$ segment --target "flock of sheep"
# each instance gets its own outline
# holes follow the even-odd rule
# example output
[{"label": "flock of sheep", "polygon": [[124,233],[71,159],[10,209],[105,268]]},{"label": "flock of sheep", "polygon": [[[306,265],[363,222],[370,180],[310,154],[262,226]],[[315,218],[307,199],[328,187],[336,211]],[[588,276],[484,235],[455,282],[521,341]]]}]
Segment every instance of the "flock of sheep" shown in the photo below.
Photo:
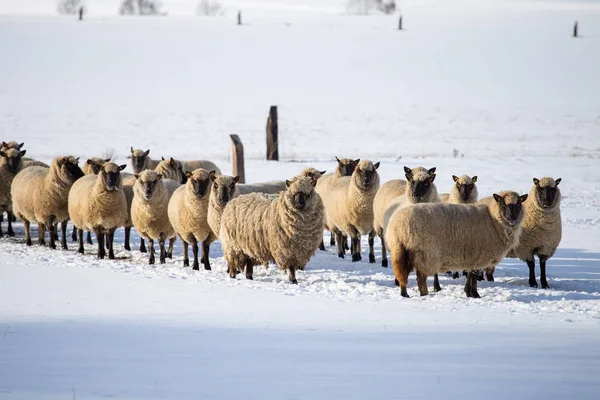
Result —
[{"label": "flock of sheep", "polygon": [[7,213],[8,235],[14,235],[12,224],[14,216],[23,221],[27,245],[31,245],[30,223],[38,223],[39,244],[45,245],[45,231],[49,232],[49,247],[56,248],[60,223],[62,248],[67,249],[67,224],[70,219],[74,226],[71,240],[78,241],[80,253],[84,253],[84,230],[87,243],[92,244],[91,231],[97,237],[98,257],[114,259],[113,241],[116,228],[125,227],[125,249],[130,250],[130,231],[133,226],[141,237],[140,251],[146,252],[145,240],[149,243],[149,264],[155,264],[155,240],[160,245],[159,263],[171,257],[176,236],[183,240],[184,266],[189,266],[189,245],[193,251],[193,268],[210,270],[209,251],[211,242],[220,239],[231,278],[244,271],[247,279],[252,279],[254,266],[274,263],[288,272],[290,282],[297,283],[295,270],[303,270],[318,248],[324,250],[323,229],[331,231],[331,246],[337,245],[337,255],[343,259],[348,249],[353,261],[361,261],[361,235],[368,235],[370,264],[375,262],[374,236],[381,238],[383,267],[388,267],[387,250],[402,296],[407,297],[408,274],[415,269],[420,295],[428,294],[426,279],[433,274],[435,291],[441,290],[437,273],[467,274],[465,290],[468,297],[478,297],[477,281],[483,279],[483,270],[488,280],[493,280],[494,267],[506,256],[522,259],[529,266],[529,286],[537,287],[534,256],[539,257],[542,288],[548,288],[545,265],[554,254],[561,240],[560,179],[536,178],[529,194],[503,191],[479,200],[475,176],[453,176],[454,184],[449,194],[437,194],[435,168],[404,168],[406,180],[392,180],[381,185],[378,170],[380,164],[365,160],[339,159],[333,174],[308,168],[290,180],[241,185],[236,177],[222,175],[218,167],[209,161],[152,160],[148,151],[130,149],[133,174],[122,172],[127,166],[114,164],[110,159],[90,158],[79,168],[79,159],[72,156],[57,157],[48,165],[25,157],[24,143],[2,142],[0,150],[0,215]]}]

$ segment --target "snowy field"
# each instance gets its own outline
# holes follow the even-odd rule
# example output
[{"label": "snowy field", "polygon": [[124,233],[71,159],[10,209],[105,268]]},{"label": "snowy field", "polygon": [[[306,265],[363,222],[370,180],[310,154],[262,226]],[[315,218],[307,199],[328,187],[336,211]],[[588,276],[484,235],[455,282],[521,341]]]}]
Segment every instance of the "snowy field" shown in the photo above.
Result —
[{"label": "snowy field", "polygon": [[[17,237],[0,239],[0,399],[118,399],[267,398],[278,399],[449,398],[596,399],[600,381],[600,1],[431,0],[398,2],[404,17],[404,32],[397,31],[397,15],[347,16],[344,0],[223,1],[228,13],[218,18],[194,17],[195,1],[164,1],[167,17],[117,17],[118,0],[88,1],[90,12],[84,22],[56,15],[53,0],[0,0],[0,140],[23,140],[29,156],[46,161],[66,152],[85,158],[110,153],[124,163],[130,147],[151,149],[151,157],[213,158],[225,173],[231,173],[229,134],[238,133],[245,145],[247,182],[291,178],[307,165],[332,171],[334,156],[380,160],[382,181],[403,177],[402,166],[436,166],[438,191],[449,191],[453,174],[478,175],[480,197],[505,189],[529,192],[533,177],[562,177],[563,242],[548,264],[549,290],[529,288],[526,264],[506,258],[496,270],[496,282],[480,282],[481,299],[466,299],[463,279],[441,278],[442,292],[419,298],[414,275],[409,280],[410,299],[401,298],[391,270],[380,267],[380,245],[376,238],[377,264],[367,264],[364,238],[362,263],[338,259],[333,249],[317,253],[293,286],[276,267],[255,269],[254,280],[229,279],[219,243],[211,249],[212,272],[183,269],[180,241],[167,265],[147,266],[147,254],[122,250],[123,232],[117,233],[117,261],[95,259],[94,245],[81,257],[72,243],[68,252],[24,245],[22,223],[16,223]],[[269,105],[279,105],[281,163],[266,162],[264,130]],[[570,37],[574,20],[579,21],[580,39]],[[236,10],[243,9],[244,26],[235,26]]]}]

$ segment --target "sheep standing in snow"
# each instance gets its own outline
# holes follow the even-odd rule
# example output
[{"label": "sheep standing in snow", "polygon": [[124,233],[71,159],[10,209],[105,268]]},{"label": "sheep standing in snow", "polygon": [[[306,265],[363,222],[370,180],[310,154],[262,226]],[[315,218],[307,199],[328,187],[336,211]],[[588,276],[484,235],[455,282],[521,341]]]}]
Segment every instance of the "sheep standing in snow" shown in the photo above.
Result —
[{"label": "sheep standing in snow", "polygon": [[[426,280],[427,276],[459,269],[474,271],[483,269],[490,265],[495,266],[518,242],[525,213],[521,204],[527,199],[527,194],[520,196],[516,192],[507,191],[496,194],[488,202],[464,205],[446,204],[418,204],[397,209],[391,217],[385,233],[385,239],[390,251],[394,273],[400,284],[402,297],[408,297],[406,288],[408,276],[412,269],[416,269],[419,291],[422,296],[428,294]],[[478,297],[476,276],[470,272],[465,289],[467,297]]]},{"label": "sheep standing in snow", "polygon": [[135,174],[139,174],[143,171],[147,169],[155,169],[160,161],[154,160],[149,157],[150,150],[142,151],[144,150],[138,149],[134,150],[132,146],[130,155],[132,168]]},{"label": "sheep standing in snow", "polygon": [[[344,158],[340,159],[336,156],[336,160],[338,164],[334,170],[334,172],[329,174],[322,174],[317,181],[316,191],[322,197],[330,184],[338,179],[338,178],[346,176],[351,176],[361,159],[351,160],[353,159]],[[331,232],[330,239],[330,246],[335,246],[336,244],[335,238],[338,232],[331,231],[327,222],[327,217],[325,217],[325,229]],[[347,236],[342,233],[343,245],[343,252],[349,248],[347,242]],[[325,249],[324,243],[322,240],[319,249],[324,251]]]},{"label": "sheep standing in snow", "polygon": [[134,196],[131,211],[131,218],[134,226],[139,235],[149,241],[150,254],[149,259],[149,264],[154,264],[155,260],[154,247],[154,240],[158,240],[160,248],[160,264],[166,263],[167,252],[165,249],[165,240],[171,240],[170,247],[171,251],[175,236],[175,232],[169,220],[167,209],[170,198],[180,184],[170,179],[163,179],[161,175],[151,170],[145,170],[138,176],[137,181],[134,187]]},{"label": "sheep standing in snow", "polygon": [[[11,185],[14,178],[21,168],[21,158],[27,152],[24,150],[18,150],[14,148],[5,148],[3,143],[3,148],[0,152],[0,215],[3,215],[6,211],[8,224],[7,229],[7,234],[10,236],[14,236],[14,232],[12,226],[13,219],[11,193]],[[2,237],[3,233],[1,225],[0,226],[0,237]]]},{"label": "sheep standing in snow", "polygon": [[123,226],[128,214],[125,196],[122,190],[122,180],[120,173],[126,166],[110,162],[102,165],[98,175],[87,175],[76,182],[73,186],[68,197],[69,202],[68,207],[69,214],[74,225],[78,228],[79,238],[79,253],[84,254],[83,237],[83,230],[94,231],[98,244],[98,257],[102,260],[105,256],[105,236],[108,241],[109,259],[115,259],[113,247],[114,233],[117,228]]},{"label": "sheep standing in snow", "polygon": [[211,172],[210,177],[212,183],[212,187],[209,199],[209,205],[207,219],[213,233],[219,238],[221,217],[224,210],[229,201],[241,195],[253,193],[276,194],[286,190],[286,182],[282,181],[275,181],[262,183],[248,184],[238,184],[239,176],[234,177],[222,175],[217,176]]},{"label": "sheep standing in snow", "polygon": [[[193,171],[200,168],[209,171],[215,171],[216,176],[222,174],[213,162],[203,160],[182,162],[171,158],[167,160],[163,159],[154,170],[165,178],[174,180],[180,182],[181,184],[185,184],[187,180],[186,171]],[[202,166],[196,166],[198,165],[204,165]]]},{"label": "sheep standing in snow", "polygon": [[11,192],[13,204],[13,212],[24,224],[27,246],[32,244],[30,233],[30,222],[38,222],[39,244],[45,245],[45,232],[47,228],[50,233],[50,248],[56,248],[54,223],[62,222],[62,248],[67,250],[66,231],[69,217],[68,206],[68,197],[72,184],[84,175],[78,164],[78,158],[71,156],[56,157],[49,168],[36,166],[25,168],[15,176],[11,186]]},{"label": "sheep standing in snow", "polygon": [[199,249],[198,244],[202,242],[202,260],[205,270],[210,270],[209,254],[210,244],[216,240],[216,236],[212,231],[208,223],[207,218],[209,200],[211,189],[211,183],[210,176],[214,171],[209,172],[203,169],[198,169],[194,171],[186,173],[188,179],[185,185],[178,188],[173,194],[169,202],[168,209],[168,213],[169,219],[175,231],[180,237],[183,242],[184,266],[189,266],[188,249],[189,244],[192,244],[194,256],[193,269],[199,271],[198,253]]},{"label": "sheep standing in snow", "polygon": [[331,231],[337,234],[338,257],[344,258],[344,252],[342,238],[342,231],[351,237],[351,253],[353,262],[360,261],[361,257],[360,236],[369,233],[369,262],[374,264],[375,260],[373,245],[374,234],[373,225],[373,201],[379,187],[379,176],[377,172],[380,162],[374,164],[368,160],[361,160],[350,177],[341,177],[329,183],[321,195],[325,206],[327,223]]},{"label": "sheep standing in snow", "polygon": [[[525,218],[522,225],[522,232],[518,244],[508,253],[508,257],[517,258],[527,263],[529,270],[529,287],[538,287],[535,275],[535,256],[539,257],[541,275],[540,279],[542,288],[549,288],[546,276],[546,263],[555,253],[560,243],[562,235],[562,228],[560,208],[561,193],[558,187],[561,181],[560,177],[555,180],[549,177],[539,179],[533,178],[534,185],[529,193],[528,201],[524,203],[525,213]],[[494,273],[492,268],[488,273]]]},{"label": "sheep standing in snow", "polygon": [[314,191],[315,181],[309,177],[299,177],[291,181],[287,181],[288,189],[277,196],[255,193],[237,197],[229,202],[222,215],[220,237],[225,258],[228,264],[230,278],[235,278],[236,274],[245,270],[247,279],[253,279],[253,267],[273,261],[283,270],[288,270],[290,283],[297,284],[296,269],[302,269],[314,254],[320,242],[323,229],[324,210],[320,196]]}]

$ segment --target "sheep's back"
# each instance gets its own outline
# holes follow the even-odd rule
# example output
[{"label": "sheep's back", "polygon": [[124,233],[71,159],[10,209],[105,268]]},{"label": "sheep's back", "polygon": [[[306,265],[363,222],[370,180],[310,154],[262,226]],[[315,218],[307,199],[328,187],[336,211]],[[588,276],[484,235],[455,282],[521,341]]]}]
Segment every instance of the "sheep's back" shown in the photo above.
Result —
[{"label": "sheep's back", "polygon": [[73,224],[79,229],[94,231],[93,227],[88,222],[88,214],[91,212],[89,204],[90,200],[90,196],[98,178],[97,175],[86,175],[75,182],[71,188],[68,198],[68,206],[69,216]]},{"label": "sheep's back", "polygon": [[236,190],[239,195],[254,193],[276,194],[286,190],[286,181],[270,181],[268,182],[259,183],[251,184],[240,184],[236,185]]},{"label": "sheep's back", "polygon": [[392,202],[394,200],[405,193],[406,187],[406,181],[398,179],[389,181],[382,185],[378,190],[375,196],[373,204],[374,218],[374,228],[378,233],[384,226],[384,216],[387,209]]},{"label": "sheep's back", "polygon": [[35,194],[43,188],[45,179],[50,169],[39,166],[34,166],[29,168],[21,170],[14,178],[11,185],[11,193],[13,208],[13,212],[18,215],[22,215],[26,219],[32,222],[36,222],[34,200]]},{"label": "sheep's back", "polygon": [[183,165],[184,171],[194,171],[197,169],[204,169],[208,171],[215,171],[216,175],[221,175],[221,171],[216,164],[208,160],[192,160],[188,161],[182,161]]}]

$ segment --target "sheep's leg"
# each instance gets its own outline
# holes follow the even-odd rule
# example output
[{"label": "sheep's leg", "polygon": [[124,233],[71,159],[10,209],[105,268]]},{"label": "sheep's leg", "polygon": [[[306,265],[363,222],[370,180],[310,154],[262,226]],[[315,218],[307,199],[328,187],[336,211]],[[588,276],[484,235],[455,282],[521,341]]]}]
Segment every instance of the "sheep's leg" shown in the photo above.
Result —
[{"label": "sheep's leg", "polygon": [[[79,244],[78,253],[84,254],[84,248],[83,229],[78,229],[78,234]],[[88,233],[89,235],[89,232]]]},{"label": "sheep's leg", "polygon": [[0,237],[1,239],[4,235],[2,228],[2,221],[0,221]]},{"label": "sheep's leg", "polygon": [[[67,241],[67,225],[68,221],[62,221],[61,224],[61,229],[62,233],[61,238],[61,246],[63,250],[68,250]],[[73,232],[75,232],[76,234],[75,228],[73,228]]]},{"label": "sheep's leg", "polygon": [[57,234],[56,230],[58,226],[53,223],[51,223],[46,226],[48,226],[49,238],[49,248],[52,249],[56,249],[56,244]]},{"label": "sheep's leg", "polygon": [[[51,232],[54,238],[55,242],[59,240],[58,233],[58,221],[57,223],[53,223],[51,224],[53,229],[51,230],[48,231]],[[55,247],[50,247],[54,249],[56,248],[56,244]],[[51,242],[52,244],[52,241]]]},{"label": "sheep's leg", "polygon": [[396,253],[391,253],[392,261],[392,265],[395,277],[397,282],[401,289],[401,296],[408,298],[409,296],[407,293],[407,285],[408,277],[410,270],[408,257],[408,253],[405,249],[401,247]]},{"label": "sheep's leg", "polygon": [[113,260],[115,259],[114,250],[114,235],[116,228],[112,228],[107,235],[108,242],[109,258],[109,259]]},{"label": "sheep's leg", "polygon": [[193,270],[199,270],[199,266],[198,257],[199,248],[197,240],[194,238],[192,242],[192,246],[194,258],[193,264],[192,266]]},{"label": "sheep's leg", "polygon": [[160,254],[160,262],[161,264],[165,264],[166,262],[166,256],[165,241],[162,239],[159,240]]},{"label": "sheep's leg", "polygon": [[417,280],[419,292],[421,296],[425,296],[429,294],[427,286],[427,275],[424,274],[417,270]]},{"label": "sheep's leg", "polygon": [[176,240],[176,238],[174,237],[170,239],[169,240],[169,246],[166,255],[167,258],[172,259],[173,253],[174,244]]},{"label": "sheep's leg", "polygon": [[72,242],[77,242],[78,239],[77,228],[73,225],[71,237]]},{"label": "sheep's leg", "polygon": [[478,293],[477,288],[479,271],[469,271],[467,277],[467,283],[465,284],[465,288],[464,290],[467,296],[467,297],[476,298],[480,298],[480,295]]},{"label": "sheep's leg", "polygon": [[154,241],[153,239],[149,239],[148,242],[148,247],[150,255],[149,256],[149,264],[151,265],[155,264],[155,258]]},{"label": "sheep's leg", "polygon": [[98,253],[98,258],[103,259],[104,259],[105,255],[104,240],[105,235],[102,232],[101,228],[97,226],[94,230],[97,239]]},{"label": "sheep's leg", "polygon": [[484,279],[484,272],[485,271],[482,270],[478,271],[477,278],[478,281],[483,281]]},{"label": "sheep's leg", "polygon": [[531,259],[533,260],[528,260],[526,261],[529,268],[529,283],[530,287],[536,287],[537,289],[538,285],[535,276],[535,259]]},{"label": "sheep's leg", "polygon": [[86,240],[87,244],[93,245],[92,237],[91,235],[91,231],[87,231],[87,236]]},{"label": "sheep's leg", "polygon": [[204,267],[205,270],[211,270],[209,259],[210,241],[209,243],[208,237],[206,240],[202,242],[202,260]]},{"label": "sheep's leg", "polygon": [[288,266],[289,279],[290,283],[294,284],[298,284],[295,273],[296,269],[294,266],[290,266],[289,268]]},{"label": "sheep's leg", "polygon": [[456,271],[452,273],[452,278],[454,279],[458,279],[460,276],[459,272],[457,271]]},{"label": "sheep's leg", "polygon": [[330,246],[335,246],[336,244],[336,235],[332,232],[331,231],[330,242]]},{"label": "sheep's leg", "polygon": [[124,243],[124,247],[126,251],[131,251],[130,243],[130,239],[131,227],[125,227],[125,234]]},{"label": "sheep's leg", "polygon": [[246,261],[246,270],[245,268],[246,279],[251,280],[253,280],[253,262],[252,262],[249,257]]},{"label": "sheep's leg", "polygon": [[29,221],[24,219],[23,221],[24,225],[25,234],[26,238],[26,245],[31,247],[32,243],[30,232],[30,223]]},{"label": "sheep's leg", "polygon": [[540,279],[541,283],[541,287],[548,290],[549,286],[546,277],[546,265],[547,257],[545,256],[539,255],[540,267],[541,275]]},{"label": "sheep's leg", "polygon": [[8,223],[7,232],[8,236],[11,237],[15,236],[14,229],[13,231],[12,223],[14,222],[15,218],[14,214],[12,212],[8,212],[7,215],[7,225]]},{"label": "sheep's leg", "polygon": [[374,263],[376,262],[375,258],[374,249],[374,239],[376,235],[375,231],[373,229],[369,234],[368,240],[369,248],[369,263]]},{"label": "sheep's leg", "polygon": [[338,256],[338,257],[343,259],[345,251],[344,251],[342,239],[342,233],[339,231],[338,230],[335,234],[337,240]]},{"label": "sheep's leg", "polygon": [[354,234],[351,238],[353,250],[352,251],[352,261],[355,262],[360,261],[362,260],[361,253],[360,241],[361,237],[359,233],[354,233]]},{"label": "sheep's leg", "polygon": [[437,272],[434,276],[434,292],[438,292],[442,290],[442,289],[439,283],[439,278]]},{"label": "sheep's leg", "polygon": [[[319,250],[324,251],[325,251],[325,248],[323,239],[322,239],[319,246]],[[1,232],[0,235],[1,237]],[[1,227],[0,229],[1,231]],[[333,238],[333,235],[332,236]]]},{"label": "sheep's leg", "polygon": [[46,228],[44,224],[42,223],[38,223],[38,241],[39,245],[44,246],[46,245],[45,238]]},{"label": "sheep's leg", "polygon": [[387,268],[388,264],[387,251],[384,239],[383,229],[381,229],[378,233],[381,243],[381,253],[382,259],[381,266]]},{"label": "sheep's leg", "polygon": [[105,246],[106,250],[109,250],[109,244],[110,242],[109,237],[109,233],[106,233],[105,236]]},{"label": "sheep's leg", "polygon": [[348,243],[349,239],[347,235],[343,235],[344,247],[345,250],[349,250],[349,248]]},{"label": "sheep's leg", "polygon": [[147,253],[147,248],[146,250],[145,242],[143,238],[140,238],[140,246],[139,251],[143,253]]},{"label": "sheep's leg", "polygon": [[490,267],[486,268],[486,273],[485,271],[487,281],[494,281],[493,272],[494,272],[494,268],[493,267]]},{"label": "sheep's leg", "polygon": [[188,250],[189,245],[187,241],[183,240],[183,238],[181,238],[181,239],[183,243],[183,254],[184,258],[183,259],[183,266],[185,267],[189,267],[189,263]]},{"label": "sheep's leg", "polygon": [[465,292],[467,297],[471,297],[471,286],[472,282],[471,275],[472,275],[470,271],[467,275],[466,284],[465,282],[464,292]]}]

